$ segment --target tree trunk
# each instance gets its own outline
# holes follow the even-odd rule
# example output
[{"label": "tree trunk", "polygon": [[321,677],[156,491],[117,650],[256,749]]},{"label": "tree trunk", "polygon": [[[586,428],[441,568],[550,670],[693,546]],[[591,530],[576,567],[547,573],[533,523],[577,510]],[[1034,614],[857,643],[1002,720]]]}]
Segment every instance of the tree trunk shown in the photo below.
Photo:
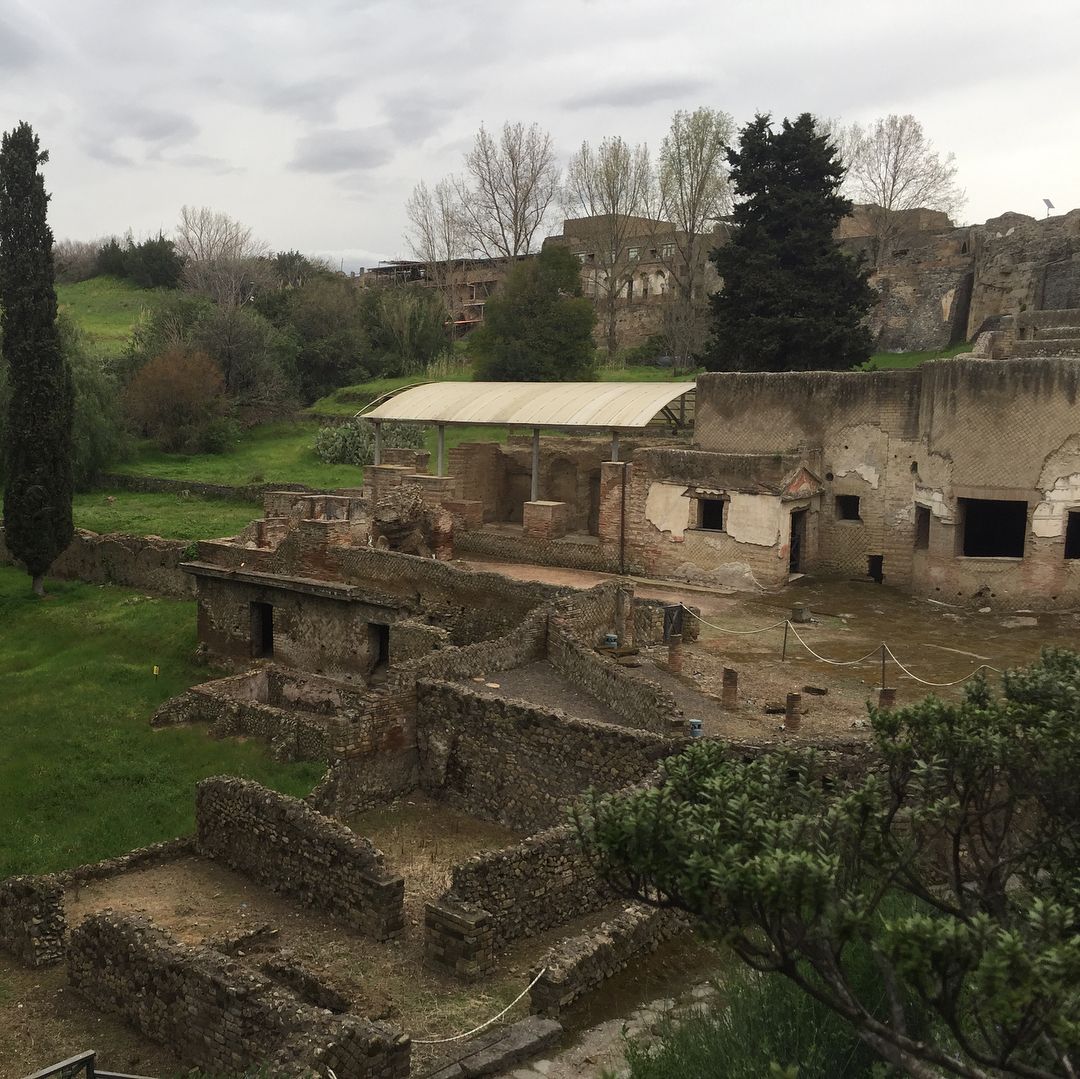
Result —
[{"label": "tree trunk", "polygon": [[617,345],[617,338],[616,325],[617,317],[616,296],[609,294],[607,306],[607,330],[606,334],[608,353],[608,361],[613,363]]},{"label": "tree trunk", "polygon": [[35,574],[32,579],[32,586],[34,594],[39,597],[45,597],[44,578],[44,574]]}]

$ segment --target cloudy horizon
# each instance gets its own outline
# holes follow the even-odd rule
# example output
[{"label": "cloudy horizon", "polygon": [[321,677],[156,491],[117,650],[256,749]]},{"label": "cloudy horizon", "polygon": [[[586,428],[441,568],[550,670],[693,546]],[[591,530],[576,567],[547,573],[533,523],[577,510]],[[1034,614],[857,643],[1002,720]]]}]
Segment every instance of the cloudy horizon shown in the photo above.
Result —
[{"label": "cloudy horizon", "polygon": [[196,0],[182,7],[103,0],[81,5],[67,0],[0,0],[0,96],[3,130],[30,121],[49,153],[50,219],[56,238],[90,239],[109,234],[172,232],[182,204],[214,207],[246,223],[273,248],[318,253],[347,269],[407,255],[404,203],[415,183],[455,172],[479,125],[533,120],[551,132],[563,162],[582,143],[617,134],[656,150],[674,111],[705,105],[730,111],[740,126],[758,110],[780,117],[806,111],[848,122],[908,111],[919,119],[939,150],[954,153],[967,201],[959,219],[976,223],[1010,210],[1042,217],[1045,196],[1062,212],[1080,205],[1080,145],[1071,111],[1080,91],[1075,51],[1080,35],[1080,5],[1059,0],[1020,20],[1014,6],[998,2],[937,4],[916,0],[899,8],[835,0],[810,5],[774,0],[709,7],[680,0],[660,6],[636,0],[561,0],[495,5],[464,1],[452,7],[422,0],[316,0],[303,9],[274,0]]}]

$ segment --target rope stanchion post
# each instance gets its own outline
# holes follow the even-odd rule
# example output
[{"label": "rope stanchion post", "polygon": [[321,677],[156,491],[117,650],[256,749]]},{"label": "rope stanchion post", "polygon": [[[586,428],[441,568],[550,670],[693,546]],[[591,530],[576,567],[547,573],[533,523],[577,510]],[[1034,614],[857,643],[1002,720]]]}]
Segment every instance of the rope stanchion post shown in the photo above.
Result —
[{"label": "rope stanchion post", "polygon": [[786,654],[788,639],[789,622],[785,620],[784,627],[784,635],[782,649],[782,662],[786,662]]},{"label": "rope stanchion post", "polygon": [[881,681],[880,688],[883,694],[886,688],[885,675],[886,653],[886,647],[884,643],[881,644]]},{"label": "rope stanchion post", "polygon": [[785,708],[785,719],[784,724],[786,730],[796,732],[800,729],[801,723],[801,708],[802,698],[800,693],[796,692],[787,693]]}]

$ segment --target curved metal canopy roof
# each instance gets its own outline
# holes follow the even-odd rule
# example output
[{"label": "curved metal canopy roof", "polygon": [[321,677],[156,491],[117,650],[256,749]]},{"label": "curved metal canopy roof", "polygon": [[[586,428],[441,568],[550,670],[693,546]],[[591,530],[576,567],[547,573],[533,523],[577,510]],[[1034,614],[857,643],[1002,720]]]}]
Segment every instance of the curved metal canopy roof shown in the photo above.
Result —
[{"label": "curved metal canopy roof", "polygon": [[388,421],[416,422],[432,425],[483,425],[564,428],[637,429],[646,427],[664,408],[697,388],[695,382],[599,382],[555,383],[519,382],[435,382],[410,387],[359,412],[358,417],[375,422]]}]

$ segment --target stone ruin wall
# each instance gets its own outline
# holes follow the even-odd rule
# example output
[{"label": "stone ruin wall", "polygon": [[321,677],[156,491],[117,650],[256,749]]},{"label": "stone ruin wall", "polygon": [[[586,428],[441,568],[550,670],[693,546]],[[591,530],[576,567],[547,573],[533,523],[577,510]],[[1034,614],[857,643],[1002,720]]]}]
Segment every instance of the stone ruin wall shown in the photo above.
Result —
[{"label": "stone ruin wall", "polygon": [[89,916],[72,935],[68,961],[70,983],[99,1007],[119,1015],[147,1038],[169,1046],[184,1062],[214,1074],[241,1074],[253,1068],[272,1076],[323,1075],[329,1067],[342,1079],[405,1079],[410,1073],[410,1039],[384,1025],[354,1016],[336,1015],[304,1003],[270,979],[213,950],[182,944],[144,919],[104,912]]},{"label": "stone ruin wall", "polygon": [[271,791],[256,783],[232,777],[216,777],[199,782],[196,795],[196,849],[200,854],[214,859],[310,907],[324,910],[348,927],[378,940],[390,939],[404,928],[404,880],[385,869],[382,853],[369,842],[300,801]]},{"label": "stone ruin wall", "polygon": [[65,943],[66,923],[63,904],[64,888],[55,878],[45,877],[21,876],[0,881],[0,949],[12,955],[24,966],[35,968],[56,964],[63,960]]},{"label": "stone ruin wall", "polygon": [[[94,584],[110,584],[134,588],[170,597],[191,598],[195,593],[194,581],[179,568],[189,555],[191,545],[181,541],[124,534],[103,534],[77,529],[71,544],[53,563],[48,575],[60,579],[79,580]],[[4,542],[3,530],[0,526],[0,564],[15,565],[16,561]]]},{"label": "stone ruin wall", "polygon": [[590,787],[609,792],[627,786],[653,771],[661,760],[683,746],[683,740],[577,719],[515,700],[484,695],[466,686],[444,682],[422,681],[418,684],[417,732],[420,756],[420,788],[474,815],[526,832],[560,823],[570,803]]}]

